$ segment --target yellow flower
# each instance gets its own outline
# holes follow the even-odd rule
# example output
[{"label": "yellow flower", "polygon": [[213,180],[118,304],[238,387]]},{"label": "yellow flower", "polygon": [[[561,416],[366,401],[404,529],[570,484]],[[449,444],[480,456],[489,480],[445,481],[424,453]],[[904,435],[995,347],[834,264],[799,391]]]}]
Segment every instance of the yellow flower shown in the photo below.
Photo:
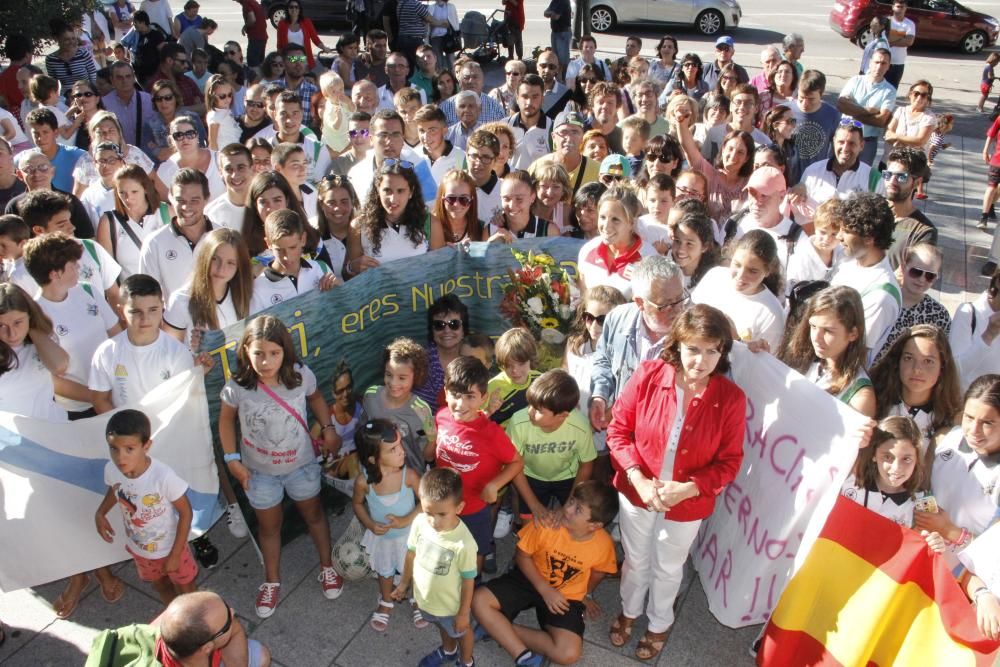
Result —
[{"label": "yellow flower", "polygon": [[557,329],[559,325],[558,319],[550,317],[541,318],[539,322],[540,326],[544,329]]},{"label": "yellow flower", "polygon": [[555,266],[555,260],[551,256],[546,254],[541,253],[533,256],[533,258],[536,264],[544,266]]}]

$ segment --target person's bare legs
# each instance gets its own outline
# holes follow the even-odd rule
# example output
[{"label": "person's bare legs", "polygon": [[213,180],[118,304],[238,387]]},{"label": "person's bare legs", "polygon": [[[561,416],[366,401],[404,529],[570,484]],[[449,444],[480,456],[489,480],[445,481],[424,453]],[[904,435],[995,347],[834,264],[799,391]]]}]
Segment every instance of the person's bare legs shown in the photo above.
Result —
[{"label": "person's bare legs", "polygon": [[177,595],[177,592],[173,583],[166,574],[150,583],[159,595],[161,600],[165,606],[169,605]]},{"label": "person's bare legs", "polygon": [[60,594],[53,603],[53,608],[59,618],[66,618],[70,616],[75,609],[82,593],[89,581],[88,572],[76,574],[69,577],[66,587]]},{"label": "person's bare legs", "polygon": [[283,517],[281,503],[264,510],[256,509],[255,513],[258,521],[258,529],[259,545],[263,556],[265,569],[265,583],[280,583],[281,531]]},{"label": "person's bare legs", "polygon": [[321,567],[328,567],[332,565],[331,552],[331,541],[329,525],[318,494],[312,498],[301,501],[296,501],[296,505],[307,526],[308,531],[319,554]]},{"label": "person's bare legs", "polygon": [[532,652],[546,657],[553,662],[565,665],[573,664],[579,660],[582,650],[582,638],[572,631],[560,628],[550,628],[544,631],[514,624],[513,628],[519,638]]},{"label": "person's bare legs", "polygon": [[499,602],[493,592],[484,586],[476,590],[473,600],[472,607],[474,616],[481,626],[486,630],[490,637],[500,645],[514,660],[528,648],[515,631],[512,623],[502,612]]}]

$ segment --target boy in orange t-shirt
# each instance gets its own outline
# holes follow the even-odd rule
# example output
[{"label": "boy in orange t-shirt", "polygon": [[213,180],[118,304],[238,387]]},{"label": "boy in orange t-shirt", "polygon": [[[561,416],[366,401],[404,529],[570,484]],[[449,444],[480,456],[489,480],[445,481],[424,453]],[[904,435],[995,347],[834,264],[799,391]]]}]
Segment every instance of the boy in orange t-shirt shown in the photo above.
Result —
[{"label": "boy in orange t-shirt", "polygon": [[[617,569],[614,544],[604,527],[618,512],[618,497],[614,490],[600,482],[588,481],[575,487],[555,527],[545,526],[536,521],[521,529],[515,561],[518,567],[476,589],[473,601],[473,614],[481,626],[476,635],[487,634],[499,643],[515,660],[515,665],[540,665],[547,659],[560,664],[571,664],[580,660],[585,615],[593,619],[601,610],[589,596],[606,574],[614,574]],[[513,624],[518,614],[527,609],[535,610],[541,630]]]}]

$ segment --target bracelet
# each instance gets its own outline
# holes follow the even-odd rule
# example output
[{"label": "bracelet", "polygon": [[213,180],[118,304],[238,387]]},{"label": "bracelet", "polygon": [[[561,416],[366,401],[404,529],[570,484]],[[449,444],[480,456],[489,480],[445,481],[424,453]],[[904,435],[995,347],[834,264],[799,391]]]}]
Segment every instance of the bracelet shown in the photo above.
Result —
[{"label": "bracelet", "polygon": [[639,466],[633,466],[627,470],[625,474],[626,476],[626,480],[634,489],[634,484],[632,481],[631,475],[633,471],[641,471]]},{"label": "bracelet", "polygon": [[234,461],[241,461],[241,455],[238,451],[233,453],[228,453],[224,454],[223,459],[226,463]]},{"label": "bracelet", "polygon": [[972,601],[974,606],[978,606],[979,600],[983,595],[987,595],[992,594],[990,590],[985,586],[981,586],[974,591],[972,595]]},{"label": "bracelet", "polygon": [[972,535],[967,529],[963,527],[960,534],[959,538],[953,542],[950,543],[952,551],[956,551],[966,546],[971,541]]}]

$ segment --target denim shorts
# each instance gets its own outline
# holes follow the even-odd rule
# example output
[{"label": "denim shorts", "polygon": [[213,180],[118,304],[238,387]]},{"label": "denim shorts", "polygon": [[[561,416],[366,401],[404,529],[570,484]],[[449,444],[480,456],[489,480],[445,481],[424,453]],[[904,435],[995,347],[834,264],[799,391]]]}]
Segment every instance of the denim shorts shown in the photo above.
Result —
[{"label": "denim shorts", "polygon": [[[248,656],[247,667],[260,667],[262,664],[264,655],[262,645],[257,640],[248,638],[247,640]],[[224,663],[220,661],[220,667],[225,667]]]},{"label": "denim shorts", "polygon": [[457,633],[454,627],[454,616],[441,617],[429,613],[422,609],[421,613],[424,619],[437,626],[442,630],[450,637],[456,639],[463,636],[466,632]]},{"label": "denim shorts", "polygon": [[302,501],[307,500],[319,494],[321,486],[321,468],[317,463],[311,462],[289,473],[282,475],[271,475],[252,470],[249,488],[246,493],[248,500],[253,508],[259,510],[269,509],[281,504],[285,492],[293,501]]}]

